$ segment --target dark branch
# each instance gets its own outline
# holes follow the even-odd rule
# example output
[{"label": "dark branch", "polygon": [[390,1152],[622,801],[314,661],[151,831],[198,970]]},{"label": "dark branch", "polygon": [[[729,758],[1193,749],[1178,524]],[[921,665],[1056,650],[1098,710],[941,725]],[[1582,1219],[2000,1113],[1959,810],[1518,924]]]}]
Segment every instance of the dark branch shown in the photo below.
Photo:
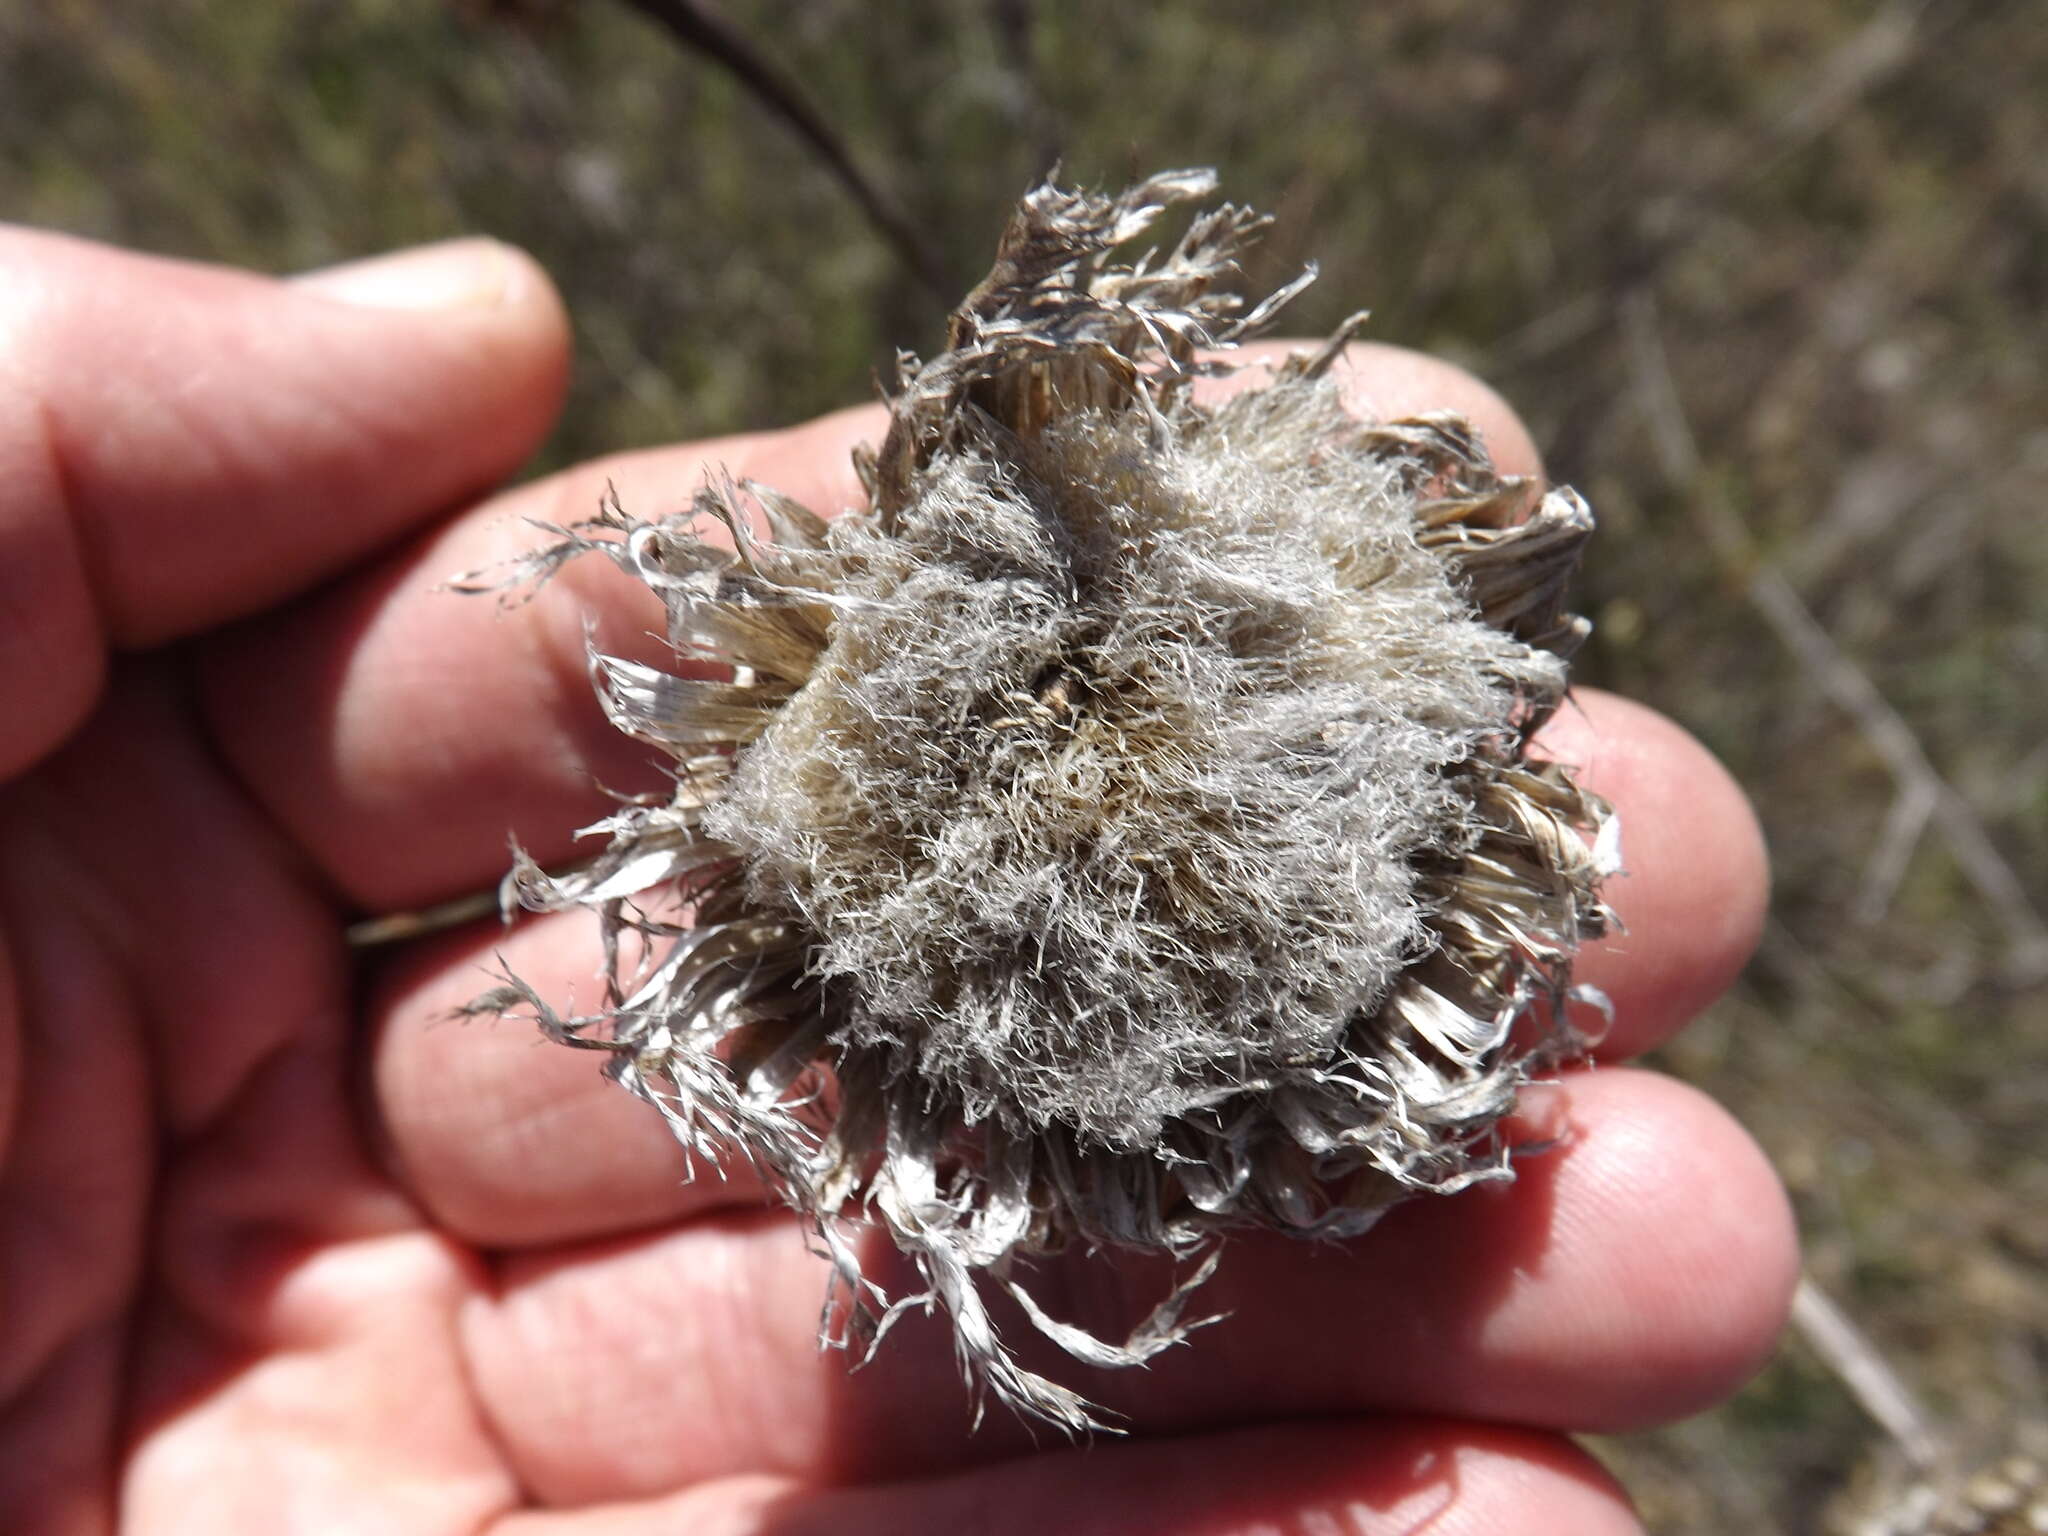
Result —
[{"label": "dark branch", "polygon": [[900,207],[858,167],[843,141],[804,94],[798,82],[764,54],[735,26],[703,0],[624,0],[629,5],[668,30],[679,42],[724,67],[741,85],[806,141],[823,159],[906,266],[932,294],[949,305],[957,287],[949,278],[935,246],[914,226]]}]

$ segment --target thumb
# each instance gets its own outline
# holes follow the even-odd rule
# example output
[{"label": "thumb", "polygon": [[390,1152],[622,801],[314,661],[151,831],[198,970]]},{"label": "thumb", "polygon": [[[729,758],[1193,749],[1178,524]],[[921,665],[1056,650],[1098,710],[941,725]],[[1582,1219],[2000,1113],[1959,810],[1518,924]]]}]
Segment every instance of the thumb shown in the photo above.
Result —
[{"label": "thumb", "polygon": [[60,236],[0,227],[0,626],[0,774],[34,760],[77,724],[97,696],[109,647],[149,645],[255,611],[303,589],[506,475],[533,451],[557,412],[566,374],[567,328],[558,298],[530,258],[490,240],[458,240],[288,281],[127,253]]}]

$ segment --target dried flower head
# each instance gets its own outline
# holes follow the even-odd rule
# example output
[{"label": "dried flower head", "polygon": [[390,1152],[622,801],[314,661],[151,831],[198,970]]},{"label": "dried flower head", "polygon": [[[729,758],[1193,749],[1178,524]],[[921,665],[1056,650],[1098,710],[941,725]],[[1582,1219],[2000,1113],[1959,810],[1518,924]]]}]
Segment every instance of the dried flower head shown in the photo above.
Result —
[{"label": "dried flower head", "polygon": [[[839,1279],[828,1335],[870,1344],[906,1306],[945,1309],[968,1375],[1020,1410],[1072,1428],[1095,1422],[1085,1401],[1015,1362],[986,1309],[995,1288],[1069,1353],[1098,1366],[1138,1363],[1186,1334],[1179,1313],[1231,1227],[1354,1235],[1402,1196],[1510,1176],[1497,1128],[1523,1081],[1581,1046],[1563,1021],[1575,948],[1609,921],[1597,887],[1612,861],[1607,808],[1525,747],[1566,691],[1566,657],[1586,632],[1561,596],[1592,522],[1580,499],[1499,475],[1459,419],[1353,420],[1325,376],[1350,330],[1219,405],[1197,402],[1190,386],[1308,279],[1249,309],[1218,285],[1264,220],[1229,205],[1198,217],[1164,259],[1112,260],[1170,204],[1209,193],[1210,174],[1181,171],[1107,197],[1041,186],[1016,211],[990,275],[954,315],[940,356],[901,359],[886,441],[859,462],[869,505],[829,524],[764,485],[711,485],[687,512],[644,523],[614,504],[527,563],[527,576],[598,550],[663,597],[678,673],[598,655],[593,670],[612,721],[673,758],[675,793],[602,822],[608,848],[583,870],[555,879],[522,858],[510,887],[529,909],[596,908],[611,964],[606,1009],[568,1018],[514,979],[477,1008],[532,1010],[556,1038],[609,1052],[612,1075],[657,1107],[694,1154],[753,1158],[811,1224]],[[1041,1311],[1019,1262],[1076,1245],[1197,1257],[1206,1262],[1124,1341],[1102,1341]],[[847,1221],[879,1222],[925,1278],[922,1292],[890,1299],[863,1273]],[[629,899],[653,886],[694,909],[678,927]]]}]

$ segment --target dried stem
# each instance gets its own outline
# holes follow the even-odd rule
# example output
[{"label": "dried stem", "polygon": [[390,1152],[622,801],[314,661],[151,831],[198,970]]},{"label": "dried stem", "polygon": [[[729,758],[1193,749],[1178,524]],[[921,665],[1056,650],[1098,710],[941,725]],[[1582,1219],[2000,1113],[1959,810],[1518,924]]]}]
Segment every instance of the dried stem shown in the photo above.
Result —
[{"label": "dried stem", "polygon": [[344,938],[351,949],[364,950],[406,941],[443,931],[493,915],[499,910],[499,895],[493,890],[472,893],[422,909],[385,914],[348,925]]},{"label": "dried stem", "polygon": [[[345,941],[351,950],[367,950],[424,937],[504,913],[516,906],[516,894],[508,894],[502,880],[486,890],[469,892],[422,908],[393,912],[359,920],[345,928]],[[589,859],[569,861],[547,871],[548,879],[569,880],[589,866]]]},{"label": "dried stem", "polygon": [[1892,1436],[1912,1465],[1923,1473],[1934,1469],[1945,1461],[1949,1449],[1931,1424],[1915,1393],[1897,1374],[1868,1337],[1808,1274],[1802,1274],[1793,1302],[1792,1323],[1808,1345],[1878,1425]]}]

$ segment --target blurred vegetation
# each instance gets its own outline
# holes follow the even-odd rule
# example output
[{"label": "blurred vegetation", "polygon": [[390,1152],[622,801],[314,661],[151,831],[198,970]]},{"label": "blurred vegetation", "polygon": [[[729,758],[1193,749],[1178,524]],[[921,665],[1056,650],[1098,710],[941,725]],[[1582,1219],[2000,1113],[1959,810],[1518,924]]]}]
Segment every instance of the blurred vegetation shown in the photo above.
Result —
[{"label": "blurred vegetation", "polygon": [[[2048,1002],[2037,951],[2048,874],[2048,184],[2048,16],[2035,0],[1502,3],[1462,0],[1275,7],[1112,0],[730,0],[725,11],[799,79],[965,287],[979,274],[1008,202],[1053,159],[1100,183],[1175,164],[1217,164],[1230,194],[1281,216],[1251,281],[1269,284],[1314,254],[1325,274],[1292,317],[1309,332],[1370,301],[1373,337],[1446,353],[1493,381],[1527,416],[1555,474],[1585,489],[1603,519],[1583,588],[1599,627],[1582,675],[1662,707],[1710,742],[1755,796],[1776,854],[1776,916],[1751,973],[1662,1063],[1729,1101],[1770,1148],[1800,1203],[1812,1266],[1951,1424],[1987,1432],[2048,1402]],[[561,281],[580,332],[574,398],[547,460],[797,419],[865,396],[896,343],[930,350],[942,311],[785,124],[625,6],[596,0],[45,0],[0,11],[0,215],[144,248],[285,271],[444,235],[486,230],[535,251]],[[1663,1531],[1806,1532],[1878,1437],[1810,1356],[1795,1347],[1729,1408],[1669,1431],[1601,1444]],[[1939,814],[1900,789],[1881,720],[1839,706],[1860,685],[1888,703],[1933,772]],[[1759,572],[1778,579],[1836,648],[1833,674],[1787,647],[1753,600]]]}]

